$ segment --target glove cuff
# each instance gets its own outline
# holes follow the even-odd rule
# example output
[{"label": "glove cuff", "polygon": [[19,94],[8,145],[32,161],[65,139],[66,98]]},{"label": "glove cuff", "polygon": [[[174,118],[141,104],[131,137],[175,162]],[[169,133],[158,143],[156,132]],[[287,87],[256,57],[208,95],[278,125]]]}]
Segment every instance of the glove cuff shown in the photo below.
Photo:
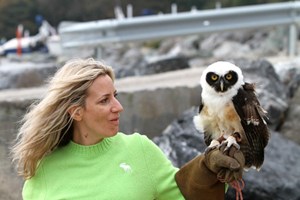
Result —
[{"label": "glove cuff", "polygon": [[190,200],[199,199],[206,200],[220,200],[225,198],[225,184],[220,182],[217,178],[217,175],[207,168],[204,161],[205,158],[204,155],[200,155],[195,158],[183,166],[175,175],[175,179],[179,188],[185,199]]}]

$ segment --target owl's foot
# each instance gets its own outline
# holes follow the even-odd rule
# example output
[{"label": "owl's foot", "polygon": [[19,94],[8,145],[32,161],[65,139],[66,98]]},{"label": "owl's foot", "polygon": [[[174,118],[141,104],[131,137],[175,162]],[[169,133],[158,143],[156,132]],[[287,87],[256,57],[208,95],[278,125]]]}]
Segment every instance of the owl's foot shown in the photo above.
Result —
[{"label": "owl's foot", "polygon": [[228,150],[230,150],[228,149],[232,146],[234,146],[238,149],[240,149],[240,146],[237,142],[237,141],[236,137],[232,136],[230,136],[220,144],[219,147],[221,150],[221,147],[225,146],[224,151],[224,152]]},{"label": "owl's foot", "polygon": [[204,153],[207,154],[211,151],[219,147],[220,146],[220,142],[217,140],[212,140],[209,146],[205,149]]}]

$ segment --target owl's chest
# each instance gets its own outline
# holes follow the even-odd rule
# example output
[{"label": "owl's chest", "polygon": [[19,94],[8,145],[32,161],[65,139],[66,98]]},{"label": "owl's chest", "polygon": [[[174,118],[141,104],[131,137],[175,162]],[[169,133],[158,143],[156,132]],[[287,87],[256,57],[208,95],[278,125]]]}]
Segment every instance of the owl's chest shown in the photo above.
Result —
[{"label": "owl's chest", "polygon": [[208,105],[203,107],[203,109],[201,113],[202,123],[205,130],[212,133],[225,134],[229,134],[235,131],[240,128],[240,119],[236,111],[232,102],[228,102],[228,103],[221,105],[213,105],[215,106]]},{"label": "owl's chest", "polygon": [[225,122],[234,120],[238,117],[233,104],[232,102],[227,102],[229,103],[221,104],[217,104],[204,106],[203,111],[204,117],[211,120],[219,120],[220,122],[225,121]]}]

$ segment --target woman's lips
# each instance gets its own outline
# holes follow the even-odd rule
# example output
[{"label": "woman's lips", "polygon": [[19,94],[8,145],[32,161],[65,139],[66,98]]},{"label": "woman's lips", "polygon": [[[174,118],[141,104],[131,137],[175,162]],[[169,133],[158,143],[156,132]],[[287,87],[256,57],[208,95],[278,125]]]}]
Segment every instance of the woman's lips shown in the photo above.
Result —
[{"label": "woman's lips", "polygon": [[111,120],[110,121],[115,125],[119,125],[119,118],[115,118]]}]

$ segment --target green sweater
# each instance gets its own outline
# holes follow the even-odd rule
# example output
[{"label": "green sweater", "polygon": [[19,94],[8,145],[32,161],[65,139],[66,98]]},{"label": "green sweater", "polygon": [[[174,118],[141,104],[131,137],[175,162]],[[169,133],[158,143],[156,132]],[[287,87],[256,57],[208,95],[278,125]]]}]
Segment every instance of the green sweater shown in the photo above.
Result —
[{"label": "green sweater", "polygon": [[74,200],[78,199],[83,200],[150,200],[156,199],[173,200],[185,199],[181,195],[174,178],[175,174],[177,170],[154,143],[145,136],[138,134],[126,135],[119,132],[116,136],[105,139],[96,145],[84,146],[71,142],[67,146],[59,148],[42,160],[39,166],[35,176],[25,182],[23,189],[23,199],[26,200]]}]

